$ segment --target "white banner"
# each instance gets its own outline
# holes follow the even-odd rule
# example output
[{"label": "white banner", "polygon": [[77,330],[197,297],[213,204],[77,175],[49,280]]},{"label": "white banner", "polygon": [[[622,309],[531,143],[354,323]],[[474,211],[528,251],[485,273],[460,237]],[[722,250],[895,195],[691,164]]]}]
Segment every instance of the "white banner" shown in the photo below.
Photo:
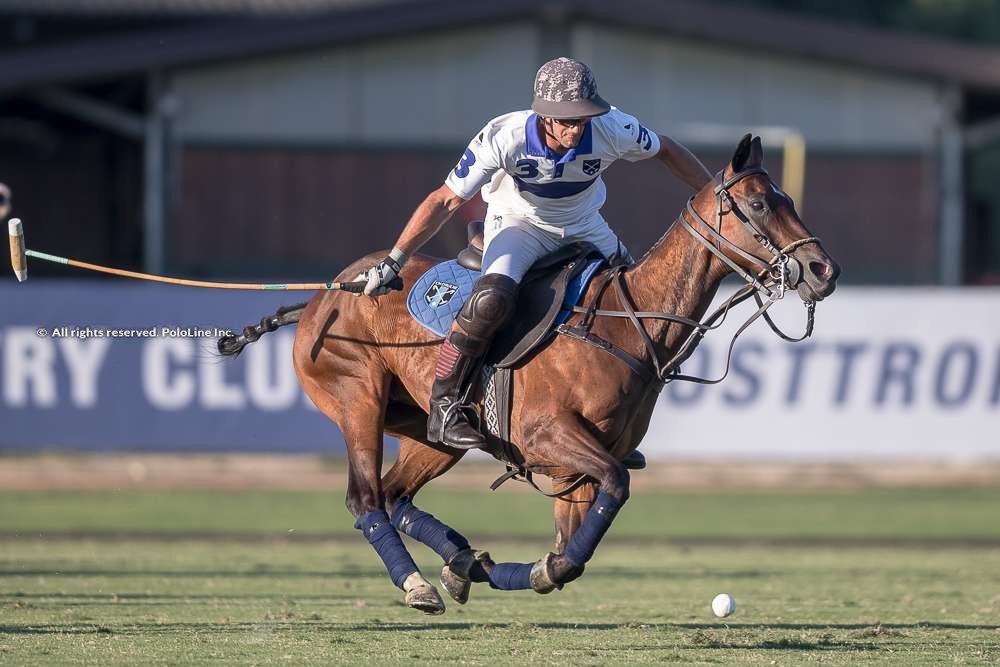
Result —
[{"label": "white banner", "polygon": [[[899,459],[1000,459],[1000,289],[931,289],[843,288],[817,306],[815,336],[794,345],[778,339],[761,319],[746,332],[737,345],[729,378],[719,385],[707,387],[678,381],[665,387],[641,449],[652,458]],[[724,371],[726,350],[733,332],[752,311],[747,303],[731,315],[725,327],[708,335],[694,356],[683,365],[684,373],[716,378]],[[791,294],[771,310],[786,332],[796,337],[802,333],[806,312],[796,294]],[[728,297],[733,287],[725,284],[719,292]]]}]

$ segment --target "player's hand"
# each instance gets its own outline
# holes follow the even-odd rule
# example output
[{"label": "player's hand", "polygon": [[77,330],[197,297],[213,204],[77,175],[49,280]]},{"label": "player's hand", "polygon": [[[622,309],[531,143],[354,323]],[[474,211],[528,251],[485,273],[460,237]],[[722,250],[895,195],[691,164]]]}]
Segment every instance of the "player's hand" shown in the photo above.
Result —
[{"label": "player's hand", "polygon": [[398,277],[406,260],[406,254],[394,247],[389,256],[360,274],[355,278],[355,282],[363,280],[366,284],[362,294],[369,296],[381,296],[393,290],[390,283]]}]

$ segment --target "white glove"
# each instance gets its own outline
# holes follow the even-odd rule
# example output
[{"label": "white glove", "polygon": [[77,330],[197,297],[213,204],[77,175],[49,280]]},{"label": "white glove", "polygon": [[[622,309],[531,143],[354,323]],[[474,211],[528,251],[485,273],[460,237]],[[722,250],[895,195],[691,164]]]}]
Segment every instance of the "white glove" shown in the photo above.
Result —
[{"label": "white glove", "polygon": [[362,294],[369,296],[381,296],[393,290],[388,285],[400,275],[401,270],[407,259],[406,253],[394,247],[390,252],[388,256],[376,265],[359,274],[354,280],[367,282]]}]

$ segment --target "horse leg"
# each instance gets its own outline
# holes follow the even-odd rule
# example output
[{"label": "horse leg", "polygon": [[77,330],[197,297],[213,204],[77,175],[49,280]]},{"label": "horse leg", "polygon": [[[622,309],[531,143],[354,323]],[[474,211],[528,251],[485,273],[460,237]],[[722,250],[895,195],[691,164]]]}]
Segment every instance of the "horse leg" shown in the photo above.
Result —
[{"label": "horse leg", "polygon": [[[359,373],[358,382],[341,382],[334,393],[308,377],[302,384],[318,408],[339,425],[347,445],[348,459],[348,487],[346,503],[348,509],[356,519],[355,528],[360,530],[383,562],[394,584],[404,591],[407,606],[432,614],[441,614],[446,609],[436,589],[422,576],[386,512],[381,482],[383,424],[391,379],[385,371],[373,371],[369,373]],[[344,406],[341,397],[351,396],[350,406]]]},{"label": "horse leg", "polygon": [[562,428],[556,427],[534,453],[542,462],[585,474],[597,480],[595,496],[595,484],[587,484],[568,495],[565,501],[557,501],[555,510],[557,523],[556,550],[536,563],[531,572],[531,587],[538,592],[547,593],[579,577],[629,495],[629,476],[625,467],[608,453],[584,425],[574,419]]},{"label": "horse leg", "polygon": [[[554,504],[554,510],[556,530],[554,552],[558,554],[563,553],[571,537],[581,525],[591,505],[596,498],[598,491],[598,486],[596,482],[588,482],[582,484],[577,488],[557,498]],[[576,480],[576,475],[571,478],[553,480],[553,490],[558,493],[567,488]]]},{"label": "horse leg", "polygon": [[492,564],[487,553],[473,550],[465,537],[430,514],[418,508],[412,500],[423,485],[447,471],[464,455],[464,451],[432,445],[424,440],[425,418],[421,411],[414,429],[406,429],[412,435],[403,435],[401,425],[392,425],[401,442],[399,458],[382,480],[386,500],[393,526],[435,551],[444,562],[440,581],[453,599],[462,604],[467,603],[472,581],[486,582],[490,578],[485,568]]},{"label": "horse leg", "polygon": [[430,514],[418,509],[412,502],[412,498],[424,484],[452,467],[465,452],[429,442],[425,438],[423,419],[413,428],[392,418],[392,432],[400,437],[401,446],[399,458],[383,480],[387,504],[391,509],[393,525],[438,553],[445,562],[441,577],[441,583],[455,600],[462,604],[467,601],[472,582],[489,582],[492,588],[504,590],[530,589],[529,577],[533,564],[509,563],[494,564],[487,551],[472,550],[466,538]]},{"label": "horse leg", "polygon": [[[629,494],[629,475],[623,465],[612,457],[575,417],[568,417],[554,427],[534,429],[545,439],[526,448],[530,455],[529,465],[533,468],[571,470],[596,479],[596,484],[588,484],[570,493],[564,501],[557,501],[556,510],[557,525],[556,550],[534,563],[496,563],[489,572],[491,587],[506,590],[532,589],[544,595],[579,577]],[[557,490],[571,483],[568,479],[557,480]]]}]

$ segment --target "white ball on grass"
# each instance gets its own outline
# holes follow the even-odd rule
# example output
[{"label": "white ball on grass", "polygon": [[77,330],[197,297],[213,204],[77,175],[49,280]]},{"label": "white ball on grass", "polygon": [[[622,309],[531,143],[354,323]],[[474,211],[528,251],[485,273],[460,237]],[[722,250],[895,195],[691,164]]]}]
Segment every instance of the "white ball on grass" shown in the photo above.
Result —
[{"label": "white ball on grass", "polygon": [[728,593],[721,593],[714,598],[712,602],[712,608],[713,612],[717,617],[722,618],[727,617],[736,611],[736,603],[734,598]]}]

